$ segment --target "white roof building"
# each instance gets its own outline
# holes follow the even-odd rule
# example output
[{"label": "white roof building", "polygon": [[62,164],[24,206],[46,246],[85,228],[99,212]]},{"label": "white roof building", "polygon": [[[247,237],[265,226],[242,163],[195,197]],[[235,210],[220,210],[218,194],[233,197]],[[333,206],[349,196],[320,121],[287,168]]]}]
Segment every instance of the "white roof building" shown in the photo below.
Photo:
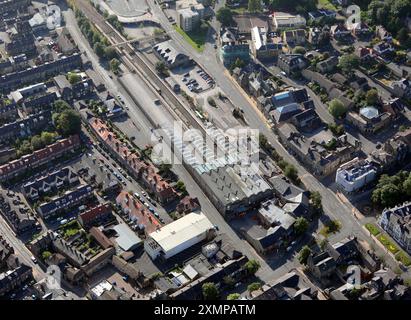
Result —
[{"label": "white roof building", "polygon": [[122,250],[127,251],[131,251],[138,247],[141,244],[142,240],[125,224],[119,224],[113,227],[113,229],[117,232],[118,236],[115,240],[118,245]]},{"label": "white roof building", "polygon": [[145,250],[150,256],[154,260],[160,256],[167,259],[202,241],[206,239],[210,230],[214,229],[214,226],[202,212],[196,213],[193,212],[173,222],[150,234],[144,243]]},{"label": "white roof building", "polygon": [[288,13],[276,12],[273,15],[273,19],[274,29],[277,31],[283,29],[292,28],[296,28],[305,27],[306,25],[306,19],[300,15],[293,15]]},{"label": "white roof building", "polygon": [[352,193],[358,190],[367,184],[376,179],[377,175],[377,169],[374,164],[370,162],[366,159],[362,160],[357,157],[352,160],[348,162],[343,164],[337,169],[335,182],[339,188],[346,193]]}]

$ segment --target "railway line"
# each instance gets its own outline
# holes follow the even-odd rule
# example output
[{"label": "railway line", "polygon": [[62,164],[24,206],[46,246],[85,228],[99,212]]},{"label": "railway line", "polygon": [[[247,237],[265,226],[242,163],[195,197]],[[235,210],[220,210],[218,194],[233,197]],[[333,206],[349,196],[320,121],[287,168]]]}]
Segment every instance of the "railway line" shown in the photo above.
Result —
[{"label": "railway line", "polygon": [[132,71],[134,69],[144,77],[149,83],[153,89],[168,104],[169,104],[174,113],[181,114],[178,118],[184,122],[187,127],[192,127],[199,130],[204,134],[206,134],[205,128],[199,119],[181,102],[167,85],[163,81],[152,68],[146,60],[144,56],[135,49],[129,41],[104,19],[89,2],[88,0],[75,0],[76,7],[84,13],[87,17],[102,34],[108,38],[108,39],[120,54],[120,57],[125,65]]}]

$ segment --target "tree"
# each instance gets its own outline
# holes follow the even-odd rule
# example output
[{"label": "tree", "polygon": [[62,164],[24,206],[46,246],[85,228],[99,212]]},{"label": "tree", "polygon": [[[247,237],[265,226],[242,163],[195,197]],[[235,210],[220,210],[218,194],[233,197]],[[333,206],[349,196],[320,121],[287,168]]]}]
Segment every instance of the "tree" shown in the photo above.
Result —
[{"label": "tree", "polygon": [[401,198],[401,192],[399,186],[391,183],[385,185],[380,188],[375,189],[372,194],[372,201],[378,204],[380,204],[384,207],[391,207],[398,203],[400,198]]},{"label": "tree", "polygon": [[306,52],[305,48],[301,46],[296,46],[292,51],[293,54],[305,54]]},{"label": "tree", "polygon": [[69,136],[73,134],[80,133],[81,129],[81,120],[80,116],[76,111],[72,110],[66,110],[58,114],[54,114],[53,116],[53,120],[56,127],[59,132],[64,136]]},{"label": "tree", "polygon": [[261,283],[259,282],[255,282],[251,283],[250,285],[248,285],[247,289],[250,293],[254,291],[259,290],[261,287]]},{"label": "tree", "polygon": [[184,193],[188,192],[186,190],[186,189],[185,185],[183,181],[179,180],[180,181],[177,181],[176,185],[176,189],[181,192]]},{"label": "tree", "polygon": [[105,47],[104,50],[104,56],[108,59],[115,59],[117,57],[117,53],[115,49],[112,47]]},{"label": "tree", "polygon": [[406,194],[406,195],[411,197],[411,173],[410,176],[404,181],[403,186],[404,191]]},{"label": "tree", "polygon": [[229,294],[227,297],[227,300],[238,300],[240,298],[240,294],[236,293],[231,293],[233,294]]},{"label": "tree", "polygon": [[305,265],[307,262],[307,260],[312,251],[311,250],[306,244],[300,251],[298,255],[298,259],[300,263]]},{"label": "tree", "polygon": [[216,15],[217,19],[222,25],[223,26],[230,26],[233,22],[233,15],[232,11],[228,8],[227,7],[223,7],[218,10]]},{"label": "tree", "polygon": [[396,39],[401,43],[399,44],[403,45],[408,41],[409,37],[408,30],[404,27],[397,32]]},{"label": "tree", "polygon": [[70,84],[74,84],[80,81],[81,80],[81,76],[78,74],[74,72],[69,72],[67,76],[67,78]]},{"label": "tree", "polygon": [[308,228],[309,224],[309,223],[306,218],[302,217],[298,217],[295,222],[294,227],[295,230],[297,234],[301,234],[305,233]]},{"label": "tree", "polygon": [[337,99],[332,99],[334,100],[330,101],[328,108],[328,110],[333,117],[336,118],[340,118],[346,113],[346,109],[342,102],[341,101]]},{"label": "tree", "polygon": [[262,11],[261,0],[248,0],[248,11],[251,13],[257,13]]},{"label": "tree", "polygon": [[95,43],[93,48],[95,52],[99,58],[104,58],[105,56],[105,46],[100,42],[96,42],[98,43]]},{"label": "tree", "polygon": [[310,194],[310,199],[312,207],[318,212],[320,212],[323,210],[322,205],[322,198],[321,194],[317,191],[315,191]]},{"label": "tree", "polygon": [[172,165],[167,163],[161,163],[159,166],[159,173],[164,175],[169,173],[172,167]]},{"label": "tree", "polygon": [[58,100],[54,102],[53,108],[55,112],[62,112],[62,111],[71,109],[69,104],[66,101],[62,100]]},{"label": "tree", "polygon": [[215,300],[218,298],[219,294],[219,292],[215,284],[211,282],[207,282],[202,285],[202,290],[203,296],[205,300]]},{"label": "tree", "polygon": [[44,145],[48,145],[54,142],[56,134],[45,131],[43,131],[41,134],[41,140]]},{"label": "tree", "polygon": [[31,138],[31,146],[33,150],[37,150],[41,149],[44,145],[40,136],[36,135]]},{"label": "tree", "polygon": [[284,175],[294,182],[297,182],[298,180],[298,170],[291,164],[287,164],[287,165],[284,170]]},{"label": "tree", "polygon": [[227,277],[226,275],[223,279],[224,284],[225,284],[230,287],[233,287],[235,285],[235,281],[233,277],[229,275]]},{"label": "tree", "polygon": [[378,93],[376,89],[371,89],[367,91],[366,96],[366,101],[368,105],[374,105],[378,102],[379,98],[379,97]]},{"label": "tree", "polygon": [[164,62],[160,61],[156,63],[155,68],[158,74],[165,77],[169,75],[167,67]]},{"label": "tree", "polygon": [[117,73],[119,71],[120,61],[116,58],[114,58],[110,60],[110,68],[112,72]]},{"label": "tree", "polygon": [[359,66],[360,62],[359,57],[353,54],[344,54],[339,60],[338,67],[341,68],[342,71],[348,74],[351,73]]},{"label": "tree", "polygon": [[251,260],[249,260],[244,266],[246,270],[247,270],[249,274],[253,275],[257,272],[260,267],[260,263],[257,261],[253,259]]},{"label": "tree", "polygon": [[52,255],[52,253],[48,251],[43,251],[42,254],[42,259],[44,260],[48,260]]}]

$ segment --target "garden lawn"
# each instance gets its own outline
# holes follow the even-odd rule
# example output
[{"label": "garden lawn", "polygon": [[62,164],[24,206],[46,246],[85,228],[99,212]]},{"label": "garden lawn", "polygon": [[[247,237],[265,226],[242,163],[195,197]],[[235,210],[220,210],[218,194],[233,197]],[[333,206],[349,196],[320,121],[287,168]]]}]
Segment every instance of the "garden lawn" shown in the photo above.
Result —
[{"label": "garden lawn", "polygon": [[205,44],[206,37],[207,35],[207,31],[202,33],[200,32],[191,32],[187,33],[179,27],[176,25],[174,25],[175,30],[184,37],[185,40],[195,49],[199,52],[203,52]]},{"label": "garden lawn", "polygon": [[399,251],[398,247],[389,240],[385,235],[382,234],[377,237],[377,238],[391,253],[395,254]]},{"label": "garden lawn", "polygon": [[366,223],[368,224],[365,224],[366,229],[374,236],[378,236],[380,233],[380,231],[377,226],[371,223]]},{"label": "garden lawn", "polygon": [[397,261],[399,261],[407,267],[411,265],[411,260],[410,256],[405,253],[402,251],[400,251],[395,257]]}]

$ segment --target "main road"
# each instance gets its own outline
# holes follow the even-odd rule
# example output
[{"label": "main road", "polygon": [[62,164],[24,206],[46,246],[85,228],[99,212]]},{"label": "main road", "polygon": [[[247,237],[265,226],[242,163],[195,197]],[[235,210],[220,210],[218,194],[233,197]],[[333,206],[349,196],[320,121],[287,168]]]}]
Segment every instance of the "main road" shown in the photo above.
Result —
[{"label": "main road", "polygon": [[[287,162],[291,163],[297,168],[302,181],[309,190],[321,192],[322,200],[325,214],[330,218],[342,222],[342,227],[340,232],[330,237],[329,240],[333,243],[337,242],[350,235],[355,236],[361,240],[371,243],[374,242],[355,215],[356,209],[348,202],[344,202],[332,191],[325,186],[302,166],[279,142],[277,137],[273,132],[264,116],[256,106],[254,102],[232,78],[220,62],[216,50],[213,48],[212,37],[209,32],[205,49],[202,53],[198,52],[176,31],[163,12],[160,7],[155,4],[153,0],[147,0],[153,14],[159,19],[162,26],[173,40],[177,49],[190,56],[211,75],[227,97],[229,97],[235,106],[242,109],[250,127],[258,129],[263,133],[276,150]],[[378,256],[384,256],[386,261],[395,267],[397,264],[388,254],[375,245]],[[214,17],[211,23],[211,27],[217,32],[219,31],[219,24]],[[324,106],[316,100],[316,105],[320,107],[319,113],[326,117],[324,112]],[[290,86],[294,84],[292,80],[283,78]],[[310,95],[315,98],[315,93]]]},{"label": "main road", "polygon": [[[140,128],[139,133],[145,136],[148,145],[151,141],[150,136],[150,132],[153,126],[171,122],[176,118],[163,106],[154,106],[153,101],[158,97],[155,91],[149,86],[136,74],[131,73],[124,68],[121,78],[122,85],[117,81],[110,78],[108,71],[101,67],[98,59],[89,45],[82,35],[77,25],[73,12],[66,9],[63,13],[67,26],[74,40],[82,51],[86,53],[88,57],[91,61],[95,70],[104,80],[108,90],[114,95],[121,94],[125,102],[129,107],[128,114],[131,120],[137,124]],[[275,265],[268,263],[258,255],[248,242],[240,238],[233,230],[205,195],[202,190],[187,171],[183,165],[174,164],[173,170],[184,183],[191,196],[197,197],[201,205],[202,211],[205,213],[212,223],[219,226],[220,231],[228,236],[236,248],[242,252],[250,258],[255,259],[260,262],[261,267],[257,274],[260,279],[266,282],[274,279],[284,274],[296,266],[293,260],[281,264],[276,261]],[[117,124],[120,129],[121,125]]]}]

